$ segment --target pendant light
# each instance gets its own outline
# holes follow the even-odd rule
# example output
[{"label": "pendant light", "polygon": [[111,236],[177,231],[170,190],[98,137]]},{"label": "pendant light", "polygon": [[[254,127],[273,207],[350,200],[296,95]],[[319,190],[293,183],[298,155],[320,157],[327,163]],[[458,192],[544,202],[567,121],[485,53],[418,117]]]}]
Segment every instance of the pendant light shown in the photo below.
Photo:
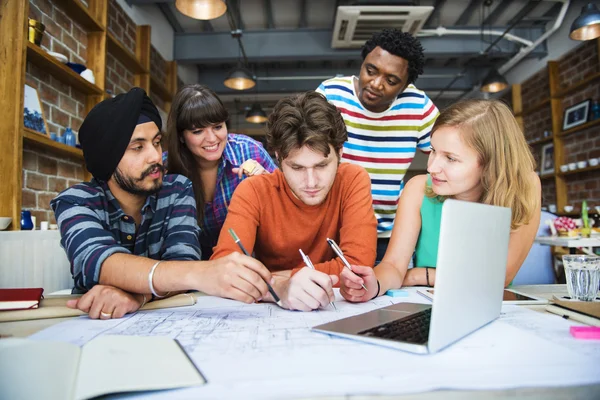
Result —
[{"label": "pendant light", "polygon": [[195,19],[204,20],[209,20],[217,18],[226,13],[227,7],[224,0],[176,0],[175,5],[178,11],[187,16]]},{"label": "pendant light", "polygon": [[486,77],[483,81],[481,85],[480,91],[488,93],[496,93],[502,91],[508,87],[508,83],[506,79],[499,72],[494,66],[492,68]]},{"label": "pendant light", "polygon": [[239,62],[238,62],[237,66],[230,72],[224,82],[225,86],[231,89],[240,90],[246,90],[251,88],[255,86],[256,82],[253,78],[250,72]]},{"label": "pendant light", "polygon": [[259,103],[254,103],[251,108],[246,115],[246,121],[250,122],[251,123],[265,123],[268,119],[266,114],[262,108]]},{"label": "pendant light", "polygon": [[574,40],[578,40],[582,41],[594,39],[600,36],[600,12],[594,4],[589,3],[582,8],[581,15],[575,19],[571,26],[569,37]]}]

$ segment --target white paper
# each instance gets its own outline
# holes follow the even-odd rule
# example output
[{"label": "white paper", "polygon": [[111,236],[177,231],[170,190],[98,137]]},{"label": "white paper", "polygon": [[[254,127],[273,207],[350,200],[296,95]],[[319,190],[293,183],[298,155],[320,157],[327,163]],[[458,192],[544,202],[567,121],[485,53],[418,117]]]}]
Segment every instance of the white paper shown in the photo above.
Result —
[{"label": "white paper", "polygon": [[598,372],[600,343],[581,342],[570,338],[568,327],[572,324],[553,315],[547,315],[513,306],[504,306],[501,318],[435,355],[418,355],[312,332],[313,326],[403,301],[429,303],[412,289],[410,296],[403,298],[382,297],[364,304],[352,304],[336,299],[337,311],[330,308],[307,313],[283,310],[272,304],[247,305],[234,301],[202,296],[195,306],[141,312],[118,321],[91,321],[85,318],[68,321],[45,330],[33,336],[82,344],[93,337],[106,334],[139,335],[159,335],[178,339],[207,379],[208,384],[201,387],[154,393],[150,397],[179,398],[272,398],[359,394],[403,394],[439,389],[494,389],[522,387],[580,385],[600,382]]}]

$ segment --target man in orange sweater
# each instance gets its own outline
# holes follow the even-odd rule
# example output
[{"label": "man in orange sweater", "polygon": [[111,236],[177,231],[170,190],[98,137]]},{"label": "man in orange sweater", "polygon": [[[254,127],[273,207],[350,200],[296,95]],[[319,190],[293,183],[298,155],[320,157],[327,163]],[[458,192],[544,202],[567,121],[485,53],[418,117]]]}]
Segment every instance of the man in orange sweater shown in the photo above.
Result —
[{"label": "man in orange sweater", "polygon": [[[348,139],[345,124],[338,110],[319,93],[308,92],[295,97],[281,100],[276,106],[268,121],[267,140],[270,148],[274,150],[281,168],[272,173],[245,180],[236,188],[228,209],[228,214],[211,259],[216,259],[241,250],[227,231],[232,227],[246,249],[265,265],[273,274],[272,286],[286,308],[307,311],[327,306],[334,299],[332,287],[337,284],[343,265],[326,242],[327,237],[336,240],[350,264],[373,266],[376,254],[376,221],[372,208],[371,183],[367,172],[361,167],[348,163],[340,164],[343,143]],[[314,262],[315,270],[306,268],[298,249],[302,250]],[[262,300],[274,301],[269,295]]]}]

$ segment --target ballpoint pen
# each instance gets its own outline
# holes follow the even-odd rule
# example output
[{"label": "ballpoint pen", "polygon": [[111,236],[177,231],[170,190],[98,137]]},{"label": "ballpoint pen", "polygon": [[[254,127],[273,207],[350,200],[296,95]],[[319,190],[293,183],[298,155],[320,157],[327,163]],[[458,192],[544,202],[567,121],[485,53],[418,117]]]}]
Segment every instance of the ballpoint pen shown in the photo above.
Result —
[{"label": "ballpoint pen", "polygon": [[[251,256],[247,251],[241,242],[241,241],[231,227],[228,231],[232,237],[235,243],[239,246],[243,253],[247,256]],[[283,305],[280,299],[275,292],[269,283],[269,282],[264,281],[267,285],[269,291],[275,301],[275,303],[279,306],[283,308]]]},{"label": "ballpoint pen", "polygon": [[[310,268],[311,269],[315,270],[315,268],[312,262],[308,256],[300,249],[299,250],[299,251],[306,266]],[[337,310],[333,302],[330,301],[330,305],[336,310]]]},{"label": "ballpoint pen", "polygon": [[[352,271],[352,268],[350,264],[344,256],[341,250],[338,246],[335,241],[329,238],[326,239],[326,240],[334,252],[342,261],[345,267]],[[363,284],[361,285],[363,289],[367,291],[366,287],[363,282]]]}]

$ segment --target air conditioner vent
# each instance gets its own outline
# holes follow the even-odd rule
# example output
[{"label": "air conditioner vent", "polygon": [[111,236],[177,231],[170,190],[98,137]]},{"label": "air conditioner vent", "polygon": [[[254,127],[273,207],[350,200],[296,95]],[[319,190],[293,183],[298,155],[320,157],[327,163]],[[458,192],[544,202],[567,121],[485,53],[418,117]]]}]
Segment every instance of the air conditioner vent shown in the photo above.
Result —
[{"label": "air conditioner vent", "polygon": [[421,28],[433,10],[433,7],[427,6],[338,6],[332,39],[332,48],[350,48],[361,47],[372,35],[372,34],[385,28],[395,28],[415,35]]}]

